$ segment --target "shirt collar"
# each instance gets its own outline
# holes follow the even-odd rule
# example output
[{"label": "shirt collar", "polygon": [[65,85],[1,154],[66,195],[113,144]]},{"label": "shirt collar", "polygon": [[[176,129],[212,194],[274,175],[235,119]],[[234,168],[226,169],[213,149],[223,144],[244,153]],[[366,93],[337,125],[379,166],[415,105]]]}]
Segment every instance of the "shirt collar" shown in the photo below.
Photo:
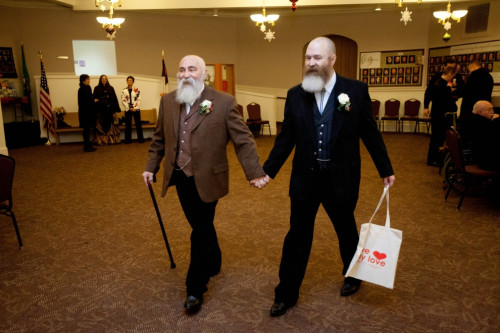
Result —
[{"label": "shirt collar", "polygon": [[329,95],[331,93],[336,82],[336,73],[334,70],[333,74],[329,80],[326,84],[324,88]]}]

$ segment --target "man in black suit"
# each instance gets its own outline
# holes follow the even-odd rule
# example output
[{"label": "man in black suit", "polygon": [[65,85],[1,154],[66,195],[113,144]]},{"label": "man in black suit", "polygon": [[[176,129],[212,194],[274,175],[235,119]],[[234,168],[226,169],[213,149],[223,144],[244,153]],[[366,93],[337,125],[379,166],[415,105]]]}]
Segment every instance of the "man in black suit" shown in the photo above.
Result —
[{"label": "man in black suit", "polygon": [[448,58],[445,63],[445,66],[443,70],[439,71],[436,71],[436,73],[431,79],[428,85],[424,94],[424,113],[429,113],[429,105],[431,101],[431,95],[435,82],[439,80],[442,76],[444,69],[449,68],[450,67],[454,69],[455,75],[450,79],[452,90],[452,97],[455,102],[463,95],[463,90],[465,84],[461,74],[457,70],[457,65],[455,59],[451,58]]},{"label": "man in black suit", "polygon": [[481,62],[476,60],[468,64],[469,76],[465,85],[464,88],[463,98],[460,111],[460,117],[459,119],[461,126],[472,113],[474,104],[480,100],[491,101],[492,93],[494,82],[492,77],[486,68],[481,68]]},{"label": "man in black suit", "polygon": [[[289,194],[291,198],[290,230],[285,238],[279,274],[280,282],[275,291],[275,299],[271,311],[271,316],[280,316],[297,302],[300,288],[306,269],[312,243],[315,217],[321,203],[332,221],[338,237],[344,276],[356,250],[358,241],[358,233],[353,213],[358,197],[361,164],[359,139],[361,138],[371,155],[385,186],[392,186],[395,179],[393,170],[383,141],[372,114],[371,101],[366,84],[339,76],[333,69],[336,58],[334,43],[329,38],[319,37],[309,43],[306,53],[303,83],[288,90],[285,108],[285,115],[282,129],[264,166],[264,170],[270,177],[274,178],[295,147]],[[341,289],[341,296],[348,296],[358,291],[361,281],[353,278],[346,278]]]},{"label": "man in black suit", "polygon": [[[458,110],[452,95],[453,87],[451,81],[455,74],[455,69],[451,67],[446,67],[440,78],[433,83],[429,90],[432,103],[432,109],[430,114],[431,120],[432,132],[428,149],[427,164],[431,166],[437,166],[441,164],[441,159],[439,149],[444,143],[446,130],[452,125],[451,120],[448,116]],[[429,115],[429,111],[427,108],[424,112],[425,117]]]}]

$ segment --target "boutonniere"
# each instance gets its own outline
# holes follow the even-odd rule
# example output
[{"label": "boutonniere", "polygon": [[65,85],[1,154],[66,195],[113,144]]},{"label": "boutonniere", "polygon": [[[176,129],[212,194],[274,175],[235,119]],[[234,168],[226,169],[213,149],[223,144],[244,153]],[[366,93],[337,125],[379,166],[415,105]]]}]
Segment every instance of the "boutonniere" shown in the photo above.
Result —
[{"label": "boutonniere", "polygon": [[351,109],[351,104],[350,99],[348,95],[344,93],[341,93],[338,97],[339,104],[338,109],[340,111],[344,110],[346,111],[350,111]]},{"label": "boutonniere", "polygon": [[204,100],[200,105],[201,110],[200,111],[200,115],[208,115],[213,109],[212,105],[212,101],[208,100]]}]

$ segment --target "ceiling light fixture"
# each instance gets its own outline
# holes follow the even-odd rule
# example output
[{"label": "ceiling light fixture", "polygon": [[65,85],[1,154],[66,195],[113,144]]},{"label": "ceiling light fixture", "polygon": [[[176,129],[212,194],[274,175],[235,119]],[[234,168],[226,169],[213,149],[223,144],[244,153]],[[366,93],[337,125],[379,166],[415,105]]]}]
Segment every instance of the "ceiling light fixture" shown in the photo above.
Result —
[{"label": "ceiling light fixture", "polygon": [[122,23],[126,20],[123,18],[113,18],[114,10],[114,6],[117,2],[119,7],[121,7],[121,0],[95,0],[96,7],[100,7],[101,11],[106,11],[109,7],[109,17],[96,17],[97,21],[100,23],[107,33],[107,37],[111,40],[115,38],[116,34],[116,27],[120,28]]},{"label": "ceiling light fixture", "polygon": [[468,11],[466,10],[459,10],[451,11],[451,1],[449,1],[446,11],[434,11],[433,16],[438,19],[438,23],[442,24],[445,30],[446,30],[445,35],[441,38],[446,42],[451,39],[451,35],[448,32],[451,28],[450,18],[454,20],[459,23],[461,18],[467,15]]},{"label": "ceiling light fixture", "polygon": [[266,15],[265,2],[265,0],[263,0],[263,5],[262,14],[256,14],[250,15],[251,20],[255,22],[257,27],[258,26],[260,25],[260,30],[265,33],[267,28],[266,27],[265,23],[271,24],[271,26],[274,26],[276,21],[280,18],[278,14],[274,14]]},{"label": "ceiling light fixture", "polygon": [[[395,0],[395,4],[399,5],[398,6],[398,7],[402,7],[403,3],[403,0]],[[422,2],[422,0],[418,0],[418,2],[416,3],[421,4]]]},{"label": "ceiling light fixture", "polygon": [[433,16],[438,19],[438,23],[442,23],[444,26],[448,20],[451,18],[455,20],[459,23],[461,18],[465,16],[468,12],[467,10],[456,10],[452,12],[451,9],[451,1],[449,1],[446,11],[435,11],[433,12]]}]

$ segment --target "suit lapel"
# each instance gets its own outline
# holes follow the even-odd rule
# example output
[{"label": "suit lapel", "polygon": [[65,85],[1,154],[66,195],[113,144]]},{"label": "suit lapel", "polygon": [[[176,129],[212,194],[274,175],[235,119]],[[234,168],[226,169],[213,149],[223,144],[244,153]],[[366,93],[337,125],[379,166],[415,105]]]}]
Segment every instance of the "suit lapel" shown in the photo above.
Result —
[{"label": "suit lapel", "polygon": [[346,112],[339,111],[338,108],[339,104],[337,96],[342,93],[345,93],[345,81],[342,77],[337,74],[336,82],[334,88],[330,97],[329,102],[333,97],[334,101],[334,111],[332,124],[331,147],[334,147],[339,132]]},{"label": "suit lapel", "polygon": [[181,104],[178,103],[175,99],[175,94],[173,93],[171,101],[170,100],[171,105],[170,109],[173,110],[171,114],[172,116],[172,121],[174,133],[176,138],[178,138],[180,115],[181,110],[185,110],[185,106]]},{"label": "suit lapel", "polygon": [[200,106],[201,102],[207,99],[213,102],[214,102],[214,96],[210,93],[209,88],[205,87],[202,93],[198,99],[196,100],[191,109],[189,113],[193,112],[197,113],[192,115],[193,119],[193,124],[192,131],[195,131],[196,129],[201,123],[208,115],[206,114],[200,115],[201,108]]},{"label": "suit lapel", "polygon": [[301,102],[300,109],[303,115],[305,126],[306,124],[306,130],[310,135],[312,142],[316,145],[317,143],[314,122],[314,104],[317,102],[313,93],[308,93],[302,89],[301,91],[305,98],[300,98],[296,99]]}]

